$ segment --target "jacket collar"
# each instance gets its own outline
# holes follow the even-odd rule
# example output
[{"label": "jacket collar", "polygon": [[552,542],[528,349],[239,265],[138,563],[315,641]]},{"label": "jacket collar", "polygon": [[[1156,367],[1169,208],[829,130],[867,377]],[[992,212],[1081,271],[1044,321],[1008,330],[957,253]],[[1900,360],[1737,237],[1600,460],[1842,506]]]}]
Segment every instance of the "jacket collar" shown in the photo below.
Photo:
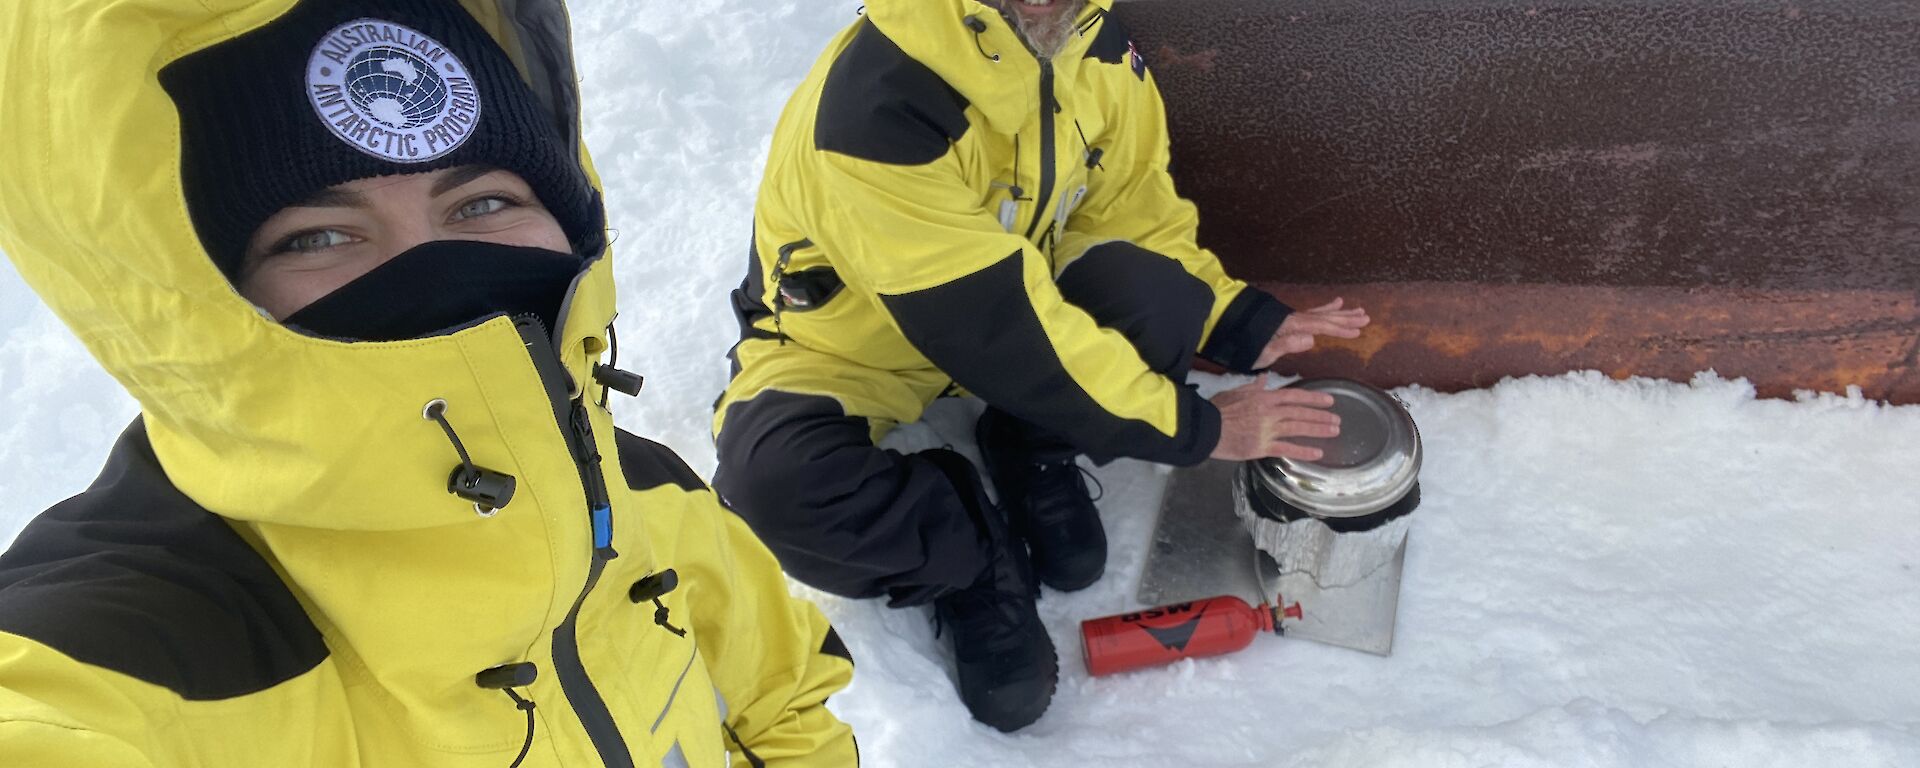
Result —
[{"label": "jacket collar", "polygon": [[[1019,132],[1040,108],[1037,85],[1041,65],[1000,12],[975,0],[875,0],[867,5],[867,17],[908,55],[927,66],[958,91],[987,118],[988,127],[996,133],[1011,134]],[[1062,52],[1054,60],[1056,83],[1071,81],[1103,19],[1081,34],[1073,35]],[[1089,0],[1080,13],[1084,22],[1090,14],[1109,12],[1112,0]],[[986,29],[978,34],[968,27],[967,18],[979,19]]]}]

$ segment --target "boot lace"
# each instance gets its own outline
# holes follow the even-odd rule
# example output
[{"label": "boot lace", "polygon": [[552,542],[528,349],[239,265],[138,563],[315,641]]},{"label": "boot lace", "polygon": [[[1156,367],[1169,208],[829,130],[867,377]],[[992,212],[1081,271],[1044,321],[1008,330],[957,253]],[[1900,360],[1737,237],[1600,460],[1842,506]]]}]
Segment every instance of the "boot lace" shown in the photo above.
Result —
[{"label": "boot lace", "polygon": [[[1061,510],[1072,510],[1084,504],[1090,504],[1104,498],[1104,487],[1093,473],[1073,459],[1063,461],[1036,463],[1028,497],[1032,500],[1031,508],[1038,511]],[[1095,491],[1089,494],[1087,482],[1092,482]]]},{"label": "boot lace", "polygon": [[941,638],[945,629],[950,626],[959,629],[988,622],[1009,629],[1020,629],[1024,624],[1021,614],[1023,605],[1033,600],[1031,596],[995,587],[975,587],[946,596],[934,612],[934,638]]}]

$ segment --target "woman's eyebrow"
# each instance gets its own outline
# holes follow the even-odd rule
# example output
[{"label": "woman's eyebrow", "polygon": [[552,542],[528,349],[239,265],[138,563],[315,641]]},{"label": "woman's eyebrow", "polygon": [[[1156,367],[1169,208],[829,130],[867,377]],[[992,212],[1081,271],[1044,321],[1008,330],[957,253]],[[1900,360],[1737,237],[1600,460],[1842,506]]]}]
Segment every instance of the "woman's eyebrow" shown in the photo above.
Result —
[{"label": "woman's eyebrow", "polygon": [[492,166],[476,164],[457,166],[450,170],[433,184],[430,194],[436,197],[458,188],[474,180],[493,172],[498,169]]},{"label": "woman's eyebrow", "polygon": [[360,193],[329,188],[320,191],[298,202],[293,203],[288,207],[305,207],[318,208],[341,207],[365,207],[367,201]]}]

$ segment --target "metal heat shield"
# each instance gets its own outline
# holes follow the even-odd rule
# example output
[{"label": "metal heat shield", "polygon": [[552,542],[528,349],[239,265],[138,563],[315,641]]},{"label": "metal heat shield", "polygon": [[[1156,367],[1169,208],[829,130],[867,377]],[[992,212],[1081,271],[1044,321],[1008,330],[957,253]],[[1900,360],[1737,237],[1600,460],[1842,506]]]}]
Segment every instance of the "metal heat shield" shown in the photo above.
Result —
[{"label": "metal heat shield", "polygon": [[1384,656],[1391,656],[1406,543],[1406,522],[1404,518],[1372,532],[1336,534],[1313,520],[1290,523],[1285,528],[1318,527],[1318,531],[1294,533],[1295,541],[1285,548],[1287,565],[1256,548],[1261,593],[1278,608],[1278,626],[1281,634]]},{"label": "metal heat shield", "polygon": [[1278,605],[1280,634],[1381,655],[1391,654],[1406,541],[1405,519],[1370,532],[1338,535],[1313,520],[1286,525],[1279,545],[1289,561],[1286,568],[1256,546],[1253,537],[1237,515],[1233,479],[1236,462],[1208,461],[1194,467],[1175,469],[1168,479],[1136,598],[1145,605],[1163,605],[1233,594],[1253,605]]},{"label": "metal heat shield", "polygon": [[1136,598],[1145,605],[1154,606],[1202,599],[1222,595],[1234,595],[1256,606],[1266,601],[1256,569],[1257,552],[1250,534],[1235,515],[1232,478],[1237,462],[1209,460],[1195,466],[1174,469],[1167,482]]}]

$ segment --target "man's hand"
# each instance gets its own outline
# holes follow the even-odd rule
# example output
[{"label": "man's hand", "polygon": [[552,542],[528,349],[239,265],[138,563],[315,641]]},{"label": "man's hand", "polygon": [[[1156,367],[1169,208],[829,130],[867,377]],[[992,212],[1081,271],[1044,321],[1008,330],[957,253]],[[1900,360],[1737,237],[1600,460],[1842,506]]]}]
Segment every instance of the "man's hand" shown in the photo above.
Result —
[{"label": "man's hand", "polygon": [[1340,417],[1327,409],[1335,403],[1333,397],[1327,393],[1285,388],[1276,390],[1267,390],[1267,374],[1263,373],[1250,383],[1216,394],[1211,400],[1221,413],[1221,434],[1219,443],[1210,455],[1213,459],[1248,460],[1272,457],[1282,457],[1311,461],[1321,458],[1323,450],[1285,441],[1294,437],[1330,438],[1339,434]]},{"label": "man's hand", "polygon": [[1342,309],[1343,299],[1337,298],[1328,304],[1308,310],[1295,312],[1287,316],[1273,337],[1264,347],[1255,364],[1255,369],[1264,369],[1274,364],[1281,356],[1305,352],[1314,346],[1315,335],[1326,335],[1341,338],[1357,338],[1360,334],[1360,330],[1370,323],[1370,319],[1363,308]]}]

